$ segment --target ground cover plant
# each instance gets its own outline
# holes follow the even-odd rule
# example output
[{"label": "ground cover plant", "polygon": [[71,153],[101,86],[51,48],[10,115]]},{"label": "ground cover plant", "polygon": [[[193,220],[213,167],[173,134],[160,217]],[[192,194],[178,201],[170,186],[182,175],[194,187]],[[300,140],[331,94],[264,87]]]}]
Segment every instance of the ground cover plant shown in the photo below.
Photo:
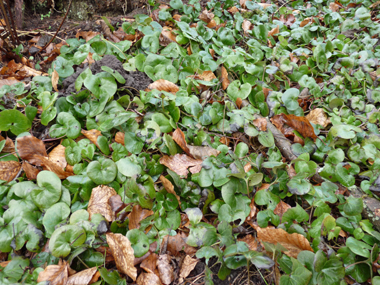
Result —
[{"label": "ground cover plant", "polygon": [[[379,284],[380,205],[377,194],[380,190],[380,86],[380,39],[379,3],[366,0],[333,2],[321,0],[268,3],[229,0],[208,2],[172,0],[167,5],[150,1],[151,15],[139,14],[114,26],[106,19],[102,19],[103,33],[82,31],[64,43],[54,44],[44,59],[31,68],[28,64],[34,59],[13,60],[3,67],[0,94],[0,257],[0,284],[249,284],[248,280],[261,284]],[[35,38],[28,43],[40,49]],[[21,58],[22,46],[14,52]]]}]

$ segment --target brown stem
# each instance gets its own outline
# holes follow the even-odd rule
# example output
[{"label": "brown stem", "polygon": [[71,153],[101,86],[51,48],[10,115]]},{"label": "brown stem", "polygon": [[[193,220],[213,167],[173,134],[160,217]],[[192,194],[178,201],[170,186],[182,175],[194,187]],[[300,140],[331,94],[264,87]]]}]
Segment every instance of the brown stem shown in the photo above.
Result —
[{"label": "brown stem", "polygon": [[9,32],[12,39],[12,43],[14,44],[16,43],[16,39],[13,34],[13,31],[9,22],[8,16],[6,10],[4,6],[3,0],[1,0],[0,3],[0,7],[4,17],[5,23],[6,21],[6,26]]},{"label": "brown stem", "polygon": [[[20,41],[17,34],[17,30],[15,24],[13,15],[10,8],[10,2],[9,0],[5,0],[7,1],[7,7],[9,15],[14,33],[15,37],[17,41],[17,44],[20,44]],[[22,1],[24,0],[16,0],[15,3],[15,12],[22,24],[22,10],[20,6],[22,6]],[[21,15],[19,15],[19,12],[21,12]],[[18,27],[21,28],[21,27],[22,26]]]},{"label": "brown stem", "polygon": [[51,44],[58,34],[70,10],[71,6],[73,0],[70,0],[70,2],[64,17],[62,21],[55,34],[54,35],[46,45],[40,50],[36,53],[36,56],[42,51],[44,50]]}]

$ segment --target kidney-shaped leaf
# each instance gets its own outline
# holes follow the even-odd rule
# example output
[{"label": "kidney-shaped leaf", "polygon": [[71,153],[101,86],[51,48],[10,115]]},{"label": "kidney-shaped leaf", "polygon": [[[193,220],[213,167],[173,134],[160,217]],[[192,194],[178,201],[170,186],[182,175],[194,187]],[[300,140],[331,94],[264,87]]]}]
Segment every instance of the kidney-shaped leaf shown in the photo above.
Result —
[{"label": "kidney-shaped leaf", "polygon": [[18,135],[30,129],[31,125],[31,123],[28,118],[19,111],[17,110],[5,110],[1,112],[0,113],[0,131],[6,131],[10,130],[13,134]]},{"label": "kidney-shaped leaf", "polygon": [[37,176],[37,183],[38,187],[32,190],[30,195],[31,195],[33,201],[41,210],[45,210],[49,208],[54,204],[60,200],[62,191],[61,188],[61,181],[55,173],[48,171],[41,171]]},{"label": "kidney-shaped leaf", "polygon": [[49,244],[49,249],[54,257],[65,257],[69,255],[71,251],[72,247],[77,247],[83,244],[86,240],[86,233],[81,227],[74,225],[65,225],[55,230],[51,237]]}]

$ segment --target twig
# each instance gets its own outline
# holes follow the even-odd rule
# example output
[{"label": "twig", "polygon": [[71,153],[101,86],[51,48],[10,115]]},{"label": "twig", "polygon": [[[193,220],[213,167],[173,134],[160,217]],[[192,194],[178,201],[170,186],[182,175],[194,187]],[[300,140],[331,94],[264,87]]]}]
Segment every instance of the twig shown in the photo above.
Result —
[{"label": "twig", "polygon": [[4,17],[5,23],[6,21],[6,26],[9,32],[12,39],[12,42],[13,44],[16,43],[16,39],[13,33],[13,31],[9,22],[9,21],[6,10],[5,9],[3,1],[0,1],[0,7]]},{"label": "twig", "polygon": [[58,33],[60,30],[70,10],[72,2],[74,1],[72,0],[70,0],[70,2],[65,15],[61,23],[56,32],[52,38],[50,40],[42,49],[37,52],[35,56],[37,56],[40,52],[44,50],[51,44],[58,34]]},{"label": "twig", "polygon": [[10,2],[11,1],[7,0],[7,7],[13,30],[15,33],[15,37],[18,45],[19,43],[20,45],[20,41],[18,37],[16,27],[14,21],[13,15],[10,8]]}]

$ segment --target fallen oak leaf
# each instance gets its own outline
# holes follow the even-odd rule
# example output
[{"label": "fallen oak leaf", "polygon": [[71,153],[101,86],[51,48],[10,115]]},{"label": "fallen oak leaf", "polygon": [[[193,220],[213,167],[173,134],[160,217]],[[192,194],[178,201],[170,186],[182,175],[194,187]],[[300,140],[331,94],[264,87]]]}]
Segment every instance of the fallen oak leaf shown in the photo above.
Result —
[{"label": "fallen oak leaf", "polygon": [[91,220],[92,215],[96,213],[100,213],[106,220],[110,222],[114,221],[115,217],[115,213],[113,212],[111,207],[108,202],[109,198],[110,198],[115,195],[117,195],[117,192],[112,188],[108,186],[102,185],[101,185],[92,189],[92,191],[87,210],[88,211],[90,220]]},{"label": "fallen oak leaf", "polygon": [[37,176],[40,171],[36,168],[32,166],[32,165],[25,161],[22,164],[23,171],[24,171],[26,175],[29,180],[36,180]]},{"label": "fallen oak leaf", "polygon": [[138,204],[136,205],[134,205],[131,212],[128,216],[129,222],[129,229],[139,229],[140,227],[140,222],[146,218],[154,214],[155,213],[151,210],[144,209]]},{"label": "fallen oak leaf", "polygon": [[21,164],[17,161],[0,161],[0,180],[3,180],[9,182],[13,180],[17,175],[21,169]]},{"label": "fallen oak leaf", "polygon": [[192,258],[188,255],[187,254],[182,264],[180,271],[179,279],[179,283],[182,283],[184,279],[185,278],[186,278],[195,267],[198,262],[198,260],[194,258]]},{"label": "fallen oak leaf", "polygon": [[310,111],[310,112],[306,117],[307,120],[311,123],[320,125],[324,128],[326,128],[331,122],[322,108],[317,108]]},{"label": "fallen oak leaf", "polygon": [[110,248],[111,253],[114,257],[117,269],[122,273],[127,275],[135,281],[137,276],[137,270],[134,265],[134,251],[128,238],[122,234],[106,233],[107,242]]},{"label": "fallen oak leaf", "polygon": [[166,155],[160,158],[160,163],[166,166],[171,170],[180,175],[187,177],[188,171],[188,167],[190,171],[192,174],[197,173],[201,171],[203,161],[199,159],[195,159],[187,155],[183,154],[177,154],[175,155],[170,157]]},{"label": "fallen oak leaf", "polygon": [[79,284],[84,285],[90,284],[96,282],[100,276],[100,274],[97,270],[97,267],[93,267],[79,272],[69,277],[67,281],[66,285],[75,285]]},{"label": "fallen oak leaf", "polygon": [[51,265],[47,266],[44,270],[39,273],[37,281],[38,282],[48,281],[50,283],[48,284],[57,285],[66,285],[68,278],[69,275],[68,264],[66,261],[61,261],[61,259],[58,265]]},{"label": "fallen oak leaf", "polygon": [[138,285],[160,285],[162,284],[160,279],[157,275],[153,273],[148,273],[144,272],[140,274],[136,281]]},{"label": "fallen oak leaf", "polygon": [[148,257],[144,259],[140,265],[140,267],[146,271],[146,272],[150,273],[154,273],[157,269],[156,270],[157,266],[158,255],[155,253],[151,253]]},{"label": "fallen oak leaf", "polygon": [[160,278],[163,284],[170,284],[174,279],[174,270],[170,263],[171,259],[169,255],[165,254],[161,255],[160,255],[157,261],[157,266]]},{"label": "fallen oak leaf", "polygon": [[286,136],[290,137],[295,135],[292,130],[295,130],[301,134],[304,138],[308,137],[314,140],[314,142],[317,137],[314,132],[314,129],[310,123],[307,118],[290,114],[289,115],[283,114],[279,114],[281,115],[276,115],[271,118],[271,122]]},{"label": "fallen oak leaf", "polygon": [[188,148],[184,133],[178,128],[173,132],[172,138],[181,148],[187,155],[192,156],[190,152],[190,149]]},{"label": "fallen oak leaf", "polygon": [[151,90],[156,89],[159,91],[164,91],[169,92],[175,95],[179,90],[179,87],[175,84],[167,80],[163,79],[160,79],[150,84],[147,88],[147,89]]}]

